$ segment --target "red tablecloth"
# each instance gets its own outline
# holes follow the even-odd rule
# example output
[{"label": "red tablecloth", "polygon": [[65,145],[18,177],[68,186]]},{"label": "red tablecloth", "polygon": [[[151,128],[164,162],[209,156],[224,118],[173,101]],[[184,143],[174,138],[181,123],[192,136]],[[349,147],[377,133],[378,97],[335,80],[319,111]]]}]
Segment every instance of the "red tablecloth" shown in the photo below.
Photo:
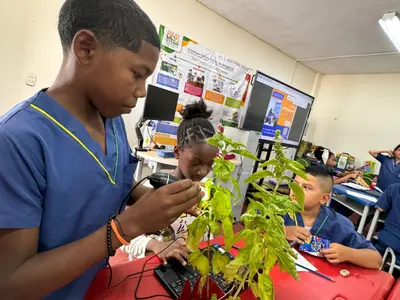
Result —
[{"label": "red tablecloth", "polygon": [[[276,300],[307,300],[311,299],[322,300],[378,300],[385,299],[391,288],[394,282],[394,278],[389,274],[381,271],[365,269],[350,265],[335,265],[329,264],[326,260],[307,255],[303,255],[321,272],[337,281],[333,283],[308,272],[299,272],[301,282],[297,282],[286,273],[281,273],[276,266],[270,274],[274,282],[276,293]],[[111,299],[132,300],[137,286],[139,275],[132,276],[119,285],[107,290],[110,272],[107,268],[98,273],[95,279],[89,289],[85,299],[88,300],[104,300]],[[167,295],[167,292],[159,282],[152,271],[144,274],[138,290],[138,297],[146,297],[154,295]],[[140,272],[146,259],[147,258],[112,266],[112,285],[122,280],[127,276],[136,272]],[[156,257],[146,265],[146,269],[152,269],[161,263]],[[352,274],[346,278],[342,277],[339,273],[341,269],[347,269]],[[212,243],[223,244],[223,238],[217,238]],[[254,295],[249,297],[241,297],[247,300],[254,299]],[[238,254],[233,249],[232,254]],[[153,299],[164,299],[162,297]]]},{"label": "red tablecloth", "polygon": [[391,292],[387,298],[387,300],[400,300],[400,279],[398,279],[395,284],[392,288]]}]

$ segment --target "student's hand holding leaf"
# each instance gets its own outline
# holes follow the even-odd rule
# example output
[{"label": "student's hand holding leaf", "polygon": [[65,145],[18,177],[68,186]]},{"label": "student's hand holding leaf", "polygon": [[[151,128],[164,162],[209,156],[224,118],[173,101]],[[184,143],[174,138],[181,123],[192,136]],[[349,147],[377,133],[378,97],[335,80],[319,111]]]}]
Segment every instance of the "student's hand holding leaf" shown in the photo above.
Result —
[{"label": "student's hand holding leaf", "polygon": [[286,239],[290,241],[296,241],[301,244],[304,244],[304,242],[309,242],[311,238],[311,235],[309,231],[303,227],[297,226],[287,226],[285,227],[286,233]]},{"label": "student's hand holding leaf", "polygon": [[118,218],[121,224],[124,234],[130,237],[135,237],[141,234],[155,232],[173,223],[180,215],[189,211],[196,206],[203,196],[199,186],[190,180],[182,180],[162,187],[152,192],[146,194],[142,197],[132,206],[123,212]]}]

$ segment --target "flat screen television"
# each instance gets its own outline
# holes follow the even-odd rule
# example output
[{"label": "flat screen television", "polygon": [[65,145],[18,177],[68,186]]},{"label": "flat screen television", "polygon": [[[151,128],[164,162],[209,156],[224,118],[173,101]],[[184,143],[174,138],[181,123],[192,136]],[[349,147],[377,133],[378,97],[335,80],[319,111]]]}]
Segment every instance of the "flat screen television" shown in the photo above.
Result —
[{"label": "flat screen television", "polygon": [[245,117],[243,122],[242,129],[260,132],[260,140],[266,142],[273,142],[276,130],[280,130],[283,139],[282,144],[295,147],[299,145],[304,133],[314,99],[315,98],[294,88],[258,71],[255,76],[253,85]]}]

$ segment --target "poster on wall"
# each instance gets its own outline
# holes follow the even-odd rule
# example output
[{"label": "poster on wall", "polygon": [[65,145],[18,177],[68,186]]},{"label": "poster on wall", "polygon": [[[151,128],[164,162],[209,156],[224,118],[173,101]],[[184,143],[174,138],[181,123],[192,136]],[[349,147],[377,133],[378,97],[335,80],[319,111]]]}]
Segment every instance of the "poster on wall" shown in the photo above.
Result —
[{"label": "poster on wall", "polygon": [[262,130],[262,137],[267,137],[274,138],[276,130],[280,130],[281,134],[284,139],[287,139],[289,132],[291,128],[294,116],[295,115],[297,106],[291,101],[290,96],[286,93],[277,89],[274,89],[267,109],[267,113]]},{"label": "poster on wall", "polygon": [[179,110],[187,104],[203,98],[208,107],[214,111],[210,120],[216,129],[225,125],[237,127],[241,111],[244,103],[251,78],[252,70],[243,65],[201,45],[185,36],[161,25],[159,31],[161,46],[160,58],[153,76],[153,84],[160,87],[179,93],[179,98],[174,122],[164,122],[157,130],[154,140],[165,145],[175,145],[177,135],[171,134],[181,121]]}]

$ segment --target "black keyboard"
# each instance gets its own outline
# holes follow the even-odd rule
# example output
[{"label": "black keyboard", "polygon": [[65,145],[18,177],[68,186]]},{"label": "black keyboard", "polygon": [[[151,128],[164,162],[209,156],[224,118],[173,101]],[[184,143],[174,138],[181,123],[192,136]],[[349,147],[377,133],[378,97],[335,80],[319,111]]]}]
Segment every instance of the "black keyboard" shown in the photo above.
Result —
[{"label": "black keyboard", "polygon": [[[156,268],[155,271],[156,276],[170,294],[172,296],[175,298],[179,298],[182,292],[185,282],[188,281],[190,285],[192,290],[197,282],[201,276],[199,272],[188,265],[184,266],[177,260],[172,260],[166,265],[161,265]],[[210,277],[220,288],[226,294],[230,289],[233,283],[229,283],[224,280],[222,274],[214,274],[210,272]],[[211,246],[216,250],[223,254],[228,256],[230,260],[233,260],[234,258],[230,253],[226,252],[223,248],[216,244]]]}]

